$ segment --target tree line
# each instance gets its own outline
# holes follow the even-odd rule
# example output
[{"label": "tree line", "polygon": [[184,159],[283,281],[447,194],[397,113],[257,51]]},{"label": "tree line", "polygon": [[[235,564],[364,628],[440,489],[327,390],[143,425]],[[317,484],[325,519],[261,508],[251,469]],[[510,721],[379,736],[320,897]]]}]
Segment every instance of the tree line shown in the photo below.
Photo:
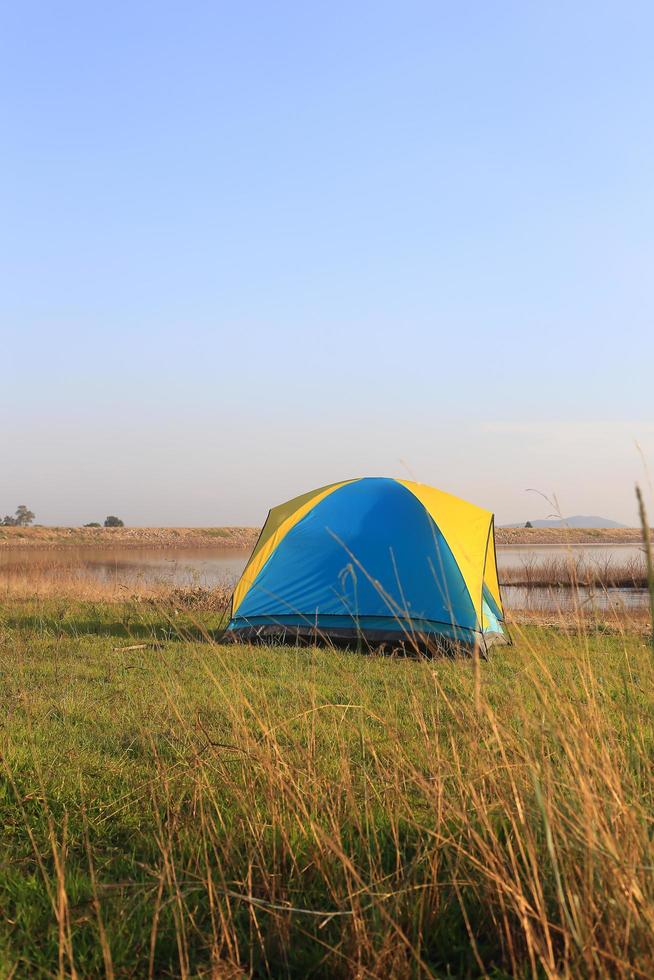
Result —
[{"label": "tree line", "polygon": [[[14,526],[23,527],[31,525],[34,521],[36,516],[34,512],[25,505],[19,505],[16,509],[14,515],[5,515],[0,522],[0,526]],[[104,527],[123,527],[125,522],[115,515],[108,515],[104,522]],[[100,522],[93,522],[83,525],[86,527],[101,527]]]}]

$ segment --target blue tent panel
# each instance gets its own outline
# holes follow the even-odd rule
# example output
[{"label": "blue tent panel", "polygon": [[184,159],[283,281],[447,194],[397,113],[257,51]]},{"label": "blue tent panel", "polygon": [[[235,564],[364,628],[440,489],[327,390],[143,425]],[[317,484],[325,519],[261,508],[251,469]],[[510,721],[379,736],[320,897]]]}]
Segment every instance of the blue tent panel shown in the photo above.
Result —
[{"label": "blue tent panel", "polygon": [[344,486],[321,501],[287,533],[260,572],[239,607],[237,616],[230,625],[231,629],[271,622],[291,625],[298,622],[306,626],[348,626],[352,628],[380,628],[403,631],[410,620],[415,630],[450,633],[454,624],[463,631],[480,630],[473,604],[458,566],[441,532],[415,496],[398,482],[369,477]]}]

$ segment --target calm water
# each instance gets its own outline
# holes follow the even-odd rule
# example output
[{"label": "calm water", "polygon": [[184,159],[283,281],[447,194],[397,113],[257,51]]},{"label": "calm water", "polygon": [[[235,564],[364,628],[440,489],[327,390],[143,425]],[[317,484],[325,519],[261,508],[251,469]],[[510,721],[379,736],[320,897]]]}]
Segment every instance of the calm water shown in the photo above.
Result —
[{"label": "calm water", "polygon": [[[502,594],[506,607],[517,609],[538,609],[568,611],[580,606],[603,610],[610,609],[617,610],[644,607],[648,604],[647,592],[640,589],[621,589],[582,588],[578,589],[502,586]],[[553,559],[561,561],[572,560],[582,560],[590,567],[595,565],[602,569],[622,566],[634,561],[644,562],[643,546],[631,544],[563,545],[521,545],[499,546],[497,554],[500,582],[503,570],[521,568]]]},{"label": "calm water", "polygon": [[502,595],[505,608],[556,611],[567,611],[579,608],[587,608],[601,610],[623,610],[646,608],[649,600],[645,589],[612,588],[608,589],[589,589],[582,586],[575,591],[569,588],[552,588],[509,586],[502,586]]},{"label": "calm water", "polygon": [[[160,583],[183,587],[192,586],[213,587],[217,585],[233,585],[247,562],[249,551],[226,550],[218,548],[180,550],[170,551],[132,548],[115,550],[69,549],[59,551],[29,547],[26,551],[0,549],[0,579],[17,575],[51,576],[74,574],[81,577],[130,586]],[[501,578],[502,569],[519,567],[555,557],[564,559],[570,555],[604,566],[609,562],[615,566],[643,556],[642,548],[632,545],[605,545],[549,545],[541,546],[515,545],[498,547],[498,564]],[[632,607],[647,602],[644,591],[624,589],[581,591],[577,601],[567,589],[524,588],[507,586],[502,589],[506,605],[514,608],[537,607],[569,609],[575,601],[591,603],[598,608],[616,605]]]},{"label": "calm water", "polygon": [[202,586],[231,585],[239,578],[251,552],[217,548],[176,550],[128,548],[112,550],[108,549],[72,548],[58,550],[31,548],[21,551],[14,549],[0,550],[0,576],[33,572],[42,575],[75,574],[104,582],[130,585],[163,583],[178,586]]}]

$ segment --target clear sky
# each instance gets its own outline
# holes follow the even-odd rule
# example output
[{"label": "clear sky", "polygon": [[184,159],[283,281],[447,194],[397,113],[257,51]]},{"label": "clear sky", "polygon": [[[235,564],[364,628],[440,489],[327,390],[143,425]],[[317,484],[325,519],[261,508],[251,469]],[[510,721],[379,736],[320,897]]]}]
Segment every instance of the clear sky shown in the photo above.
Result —
[{"label": "clear sky", "polygon": [[43,523],[83,523],[116,512],[129,524],[260,524],[269,506],[314,486],[357,475],[411,475],[495,510],[499,523],[549,515],[549,507],[527,487],[557,494],[564,513],[598,514],[634,523],[634,479],[647,479],[635,441],[654,468],[654,6],[648,2],[290,2],[38,2],[4,3],[0,19],[0,513],[26,502]]}]

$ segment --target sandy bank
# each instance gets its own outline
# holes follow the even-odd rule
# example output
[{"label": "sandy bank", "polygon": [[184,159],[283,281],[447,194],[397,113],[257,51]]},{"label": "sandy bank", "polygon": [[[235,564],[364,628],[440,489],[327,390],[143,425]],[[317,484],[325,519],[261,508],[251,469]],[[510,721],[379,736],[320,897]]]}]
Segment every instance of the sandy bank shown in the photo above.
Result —
[{"label": "sandy bank", "polygon": [[187,549],[208,547],[241,550],[252,549],[257,539],[260,529],[243,527],[190,528],[170,528],[122,527],[116,528],[56,527],[35,526],[26,528],[14,527],[0,527],[0,548],[25,548],[29,547],[50,548],[119,548],[128,547],[174,549]]},{"label": "sandy bank", "polygon": [[599,529],[587,528],[496,528],[496,540],[499,545],[507,545],[515,544],[526,545],[583,544],[639,544],[642,540],[642,532],[640,528],[603,528]]},{"label": "sandy bank", "polygon": [[[104,528],[34,526],[30,527],[0,527],[0,548],[21,548],[33,546],[44,548],[88,547],[97,548],[137,547],[170,549],[217,548],[243,550],[252,549],[259,535],[259,528],[246,527],[178,528],[142,527]],[[496,528],[496,538],[498,545],[599,544],[639,543],[642,539],[642,532],[636,528],[618,529]]]}]

